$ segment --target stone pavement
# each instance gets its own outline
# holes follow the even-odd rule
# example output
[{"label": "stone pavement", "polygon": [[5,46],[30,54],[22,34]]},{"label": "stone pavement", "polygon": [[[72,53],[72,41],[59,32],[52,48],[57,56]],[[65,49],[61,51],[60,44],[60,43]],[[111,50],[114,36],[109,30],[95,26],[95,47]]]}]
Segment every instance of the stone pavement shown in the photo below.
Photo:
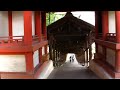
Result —
[{"label": "stone pavement", "polygon": [[61,67],[55,68],[51,74],[49,75],[48,79],[101,79],[99,77],[94,74],[91,70],[88,69],[90,68],[84,67],[82,66],[77,63],[77,61],[75,61],[72,63],[68,61],[64,63]]}]

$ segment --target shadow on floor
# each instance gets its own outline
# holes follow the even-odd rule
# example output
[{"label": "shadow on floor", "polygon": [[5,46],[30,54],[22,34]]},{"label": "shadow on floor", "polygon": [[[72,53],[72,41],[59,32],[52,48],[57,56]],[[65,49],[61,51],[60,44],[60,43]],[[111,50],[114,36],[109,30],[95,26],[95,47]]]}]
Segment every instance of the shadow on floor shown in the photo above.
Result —
[{"label": "shadow on floor", "polygon": [[91,70],[88,69],[90,68],[84,67],[83,66],[78,64],[78,63],[75,62],[71,63],[69,61],[65,63],[64,62],[63,66],[56,68],[55,68],[48,78],[49,79],[101,79],[99,77],[94,74]]}]

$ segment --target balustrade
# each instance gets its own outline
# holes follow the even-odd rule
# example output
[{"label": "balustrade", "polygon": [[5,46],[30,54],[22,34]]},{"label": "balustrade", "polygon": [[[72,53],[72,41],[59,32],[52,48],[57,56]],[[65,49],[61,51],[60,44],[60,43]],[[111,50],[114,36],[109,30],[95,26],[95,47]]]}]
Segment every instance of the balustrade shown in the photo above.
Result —
[{"label": "balustrade", "polygon": [[106,36],[106,41],[116,42],[116,33],[107,33]]},{"label": "balustrade", "polygon": [[[9,37],[5,36],[4,37],[0,37],[0,46],[9,46],[13,45],[11,46],[16,45],[14,46],[19,45],[24,45],[24,36],[7,36]],[[32,43],[39,43],[40,41],[39,42],[39,37],[37,35],[33,35],[32,38]],[[46,37],[44,36],[42,36],[42,41],[44,41]]]}]

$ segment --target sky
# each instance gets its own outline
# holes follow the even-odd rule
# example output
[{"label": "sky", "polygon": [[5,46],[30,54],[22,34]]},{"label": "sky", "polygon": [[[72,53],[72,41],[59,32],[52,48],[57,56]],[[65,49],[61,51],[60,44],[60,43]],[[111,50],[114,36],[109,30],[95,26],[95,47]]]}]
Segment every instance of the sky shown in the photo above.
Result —
[{"label": "sky", "polygon": [[[94,11],[75,11],[71,13],[76,17],[77,17],[93,25],[95,25],[95,16]],[[67,12],[56,12],[60,14],[65,14]],[[80,16],[81,17],[79,17],[79,16]]]},{"label": "sky", "polygon": [[72,12],[72,13],[74,16],[79,17],[80,15],[80,19],[81,19],[93,25],[95,25],[95,15],[94,11],[78,11],[80,12],[75,11],[77,12]]}]

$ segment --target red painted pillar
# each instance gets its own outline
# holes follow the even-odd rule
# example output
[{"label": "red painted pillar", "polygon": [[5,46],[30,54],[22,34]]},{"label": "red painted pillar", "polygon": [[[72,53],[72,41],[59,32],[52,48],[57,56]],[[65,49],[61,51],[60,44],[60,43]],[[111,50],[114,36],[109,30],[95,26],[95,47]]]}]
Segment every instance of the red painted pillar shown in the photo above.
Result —
[{"label": "red painted pillar", "polygon": [[[44,12],[42,12],[42,26],[43,32],[43,36],[45,36],[45,40],[47,40],[47,34],[46,21],[46,13]],[[47,54],[47,45],[44,46],[45,49],[44,50],[45,54]]]},{"label": "red painted pillar", "polygon": [[43,34],[45,37],[46,40],[47,38],[47,34],[46,21],[46,12],[42,12],[42,24]]},{"label": "red painted pillar", "polygon": [[45,45],[45,54],[47,54],[47,45]]},{"label": "red painted pillar", "polygon": [[34,53],[30,52],[25,54],[26,62],[26,72],[32,74],[34,71],[33,58],[33,54]]},{"label": "red painted pillar", "polygon": [[116,42],[119,43],[120,43],[120,11],[115,11],[116,24]]},{"label": "red painted pillar", "polygon": [[[40,11],[35,11],[35,36],[36,34],[39,38],[39,41],[41,41],[42,37],[42,25],[41,20],[42,22],[41,13]],[[42,48],[39,48],[39,63],[42,63]]]},{"label": "red painted pillar", "polygon": [[115,61],[115,70],[116,72],[120,72],[120,50],[116,51],[116,57],[115,55],[116,60]]},{"label": "red painted pillar", "polygon": [[[116,42],[119,43],[120,43],[120,11],[115,11],[115,16],[116,20],[115,18],[116,22]],[[116,72],[120,72],[120,50],[116,50],[116,55],[115,66],[115,70]]]},{"label": "red painted pillar", "polygon": [[32,43],[32,11],[24,11],[24,43],[27,45],[31,45]]},{"label": "red painted pillar", "polygon": [[98,38],[98,13],[99,12],[95,11],[95,38]]},{"label": "red painted pillar", "polygon": [[[102,39],[105,40],[106,40],[106,35],[108,32],[108,11],[102,11]],[[105,61],[106,59],[106,47],[104,46],[102,46],[103,50],[103,57]]]},{"label": "red painted pillar", "polygon": [[[99,38],[98,37],[98,13],[99,12],[95,11],[95,39]],[[96,54],[98,51],[98,45],[99,44],[95,43],[96,49]]]},{"label": "red painted pillar", "polygon": [[[8,26],[9,30],[8,28],[9,32],[9,36],[13,36],[12,33],[12,11],[8,11]],[[11,38],[12,40],[12,37]]]},{"label": "red painted pillar", "polygon": [[102,33],[103,37],[102,35],[103,39],[104,41],[106,39],[106,35],[108,32],[108,11],[103,11],[102,14],[102,28],[103,32],[102,30],[103,34]]},{"label": "red painted pillar", "polygon": [[[23,12],[24,16],[24,41],[25,45],[32,45],[32,11],[25,11]],[[31,52],[29,52],[25,54],[26,62],[26,72],[29,73],[33,73],[34,68],[33,63],[33,53]]]},{"label": "red painted pillar", "polygon": [[43,64],[41,63],[43,63],[42,58],[42,48],[39,48],[39,63]]},{"label": "red painted pillar", "polygon": [[35,11],[35,36],[36,34],[39,38],[39,41],[41,41],[42,35],[41,31],[42,33],[41,20],[41,12],[39,11]]}]

